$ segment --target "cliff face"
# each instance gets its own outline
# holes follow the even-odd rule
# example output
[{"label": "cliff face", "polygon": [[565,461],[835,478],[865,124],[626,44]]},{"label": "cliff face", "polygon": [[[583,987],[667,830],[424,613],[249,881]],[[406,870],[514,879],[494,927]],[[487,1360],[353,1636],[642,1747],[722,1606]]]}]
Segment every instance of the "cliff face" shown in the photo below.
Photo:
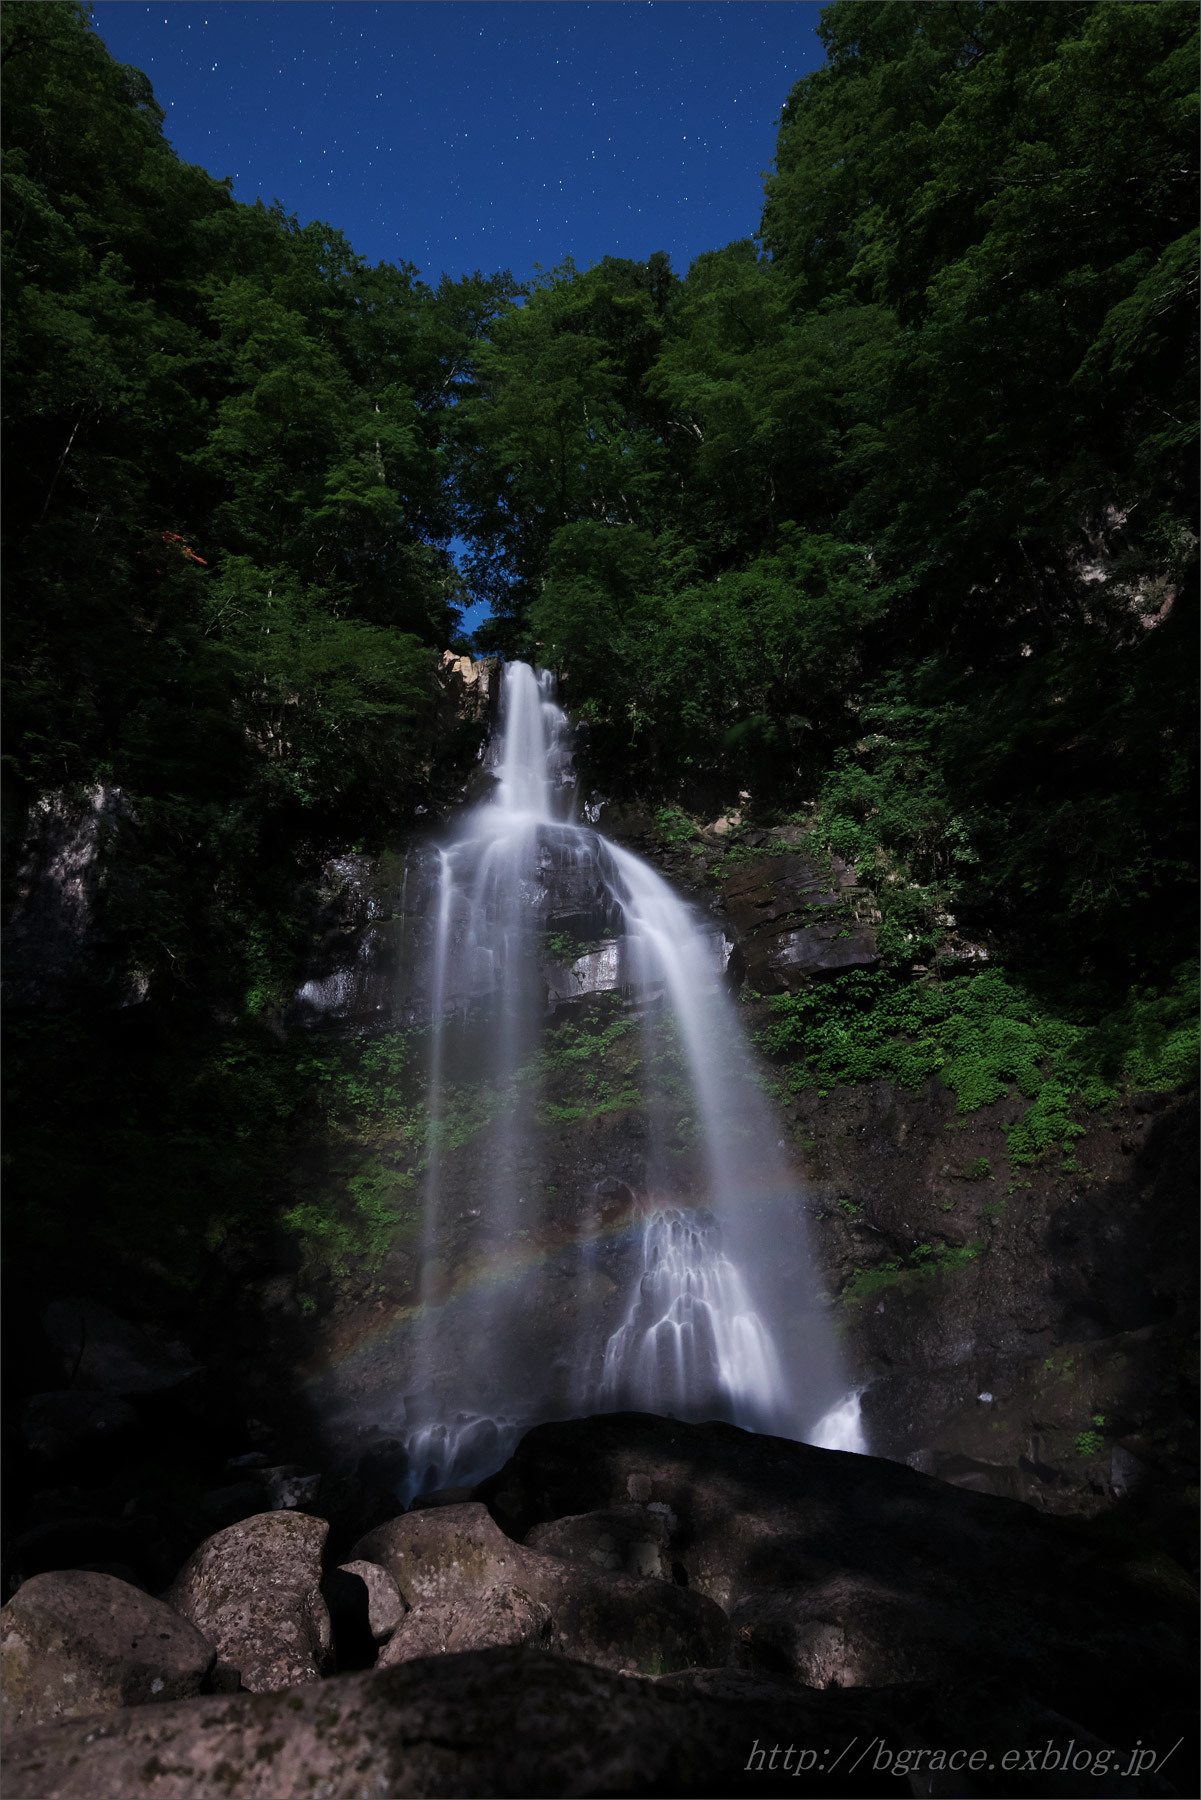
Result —
[{"label": "cliff face", "polygon": [[[1097,1510],[1127,1495],[1166,1523],[1195,1476],[1197,1130],[1195,1094],[1140,1093],[1079,1119],[1084,1128],[1070,1160],[1048,1155],[1033,1166],[1014,1166],[1006,1133],[1026,1108],[1016,1091],[964,1115],[949,1088],[933,1078],[915,1090],[883,1080],[822,1090],[815,1085],[785,1098],[781,1107],[807,1197],[811,1237],[857,1384],[871,1449],[963,1486],[1012,1497],[1051,1511]],[[721,914],[734,926],[749,1031],[767,1022],[766,996],[838,968],[872,966],[871,908],[849,869],[836,864],[837,891],[821,895],[817,869],[802,849],[781,854],[772,833],[743,834],[743,859],[719,886]],[[973,965],[987,959],[987,949],[951,931],[943,951]],[[794,947],[813,940],[812,917],[833,900],[842,901],[803,964]]]},{"label": "cliff face", "polygon": [[[781,1270],[798,1256],[801,1230],[814,1247],[874,1451],[957,1484],[1058,1512],[1093,1511],[1129,1498],[1169,1529],[1196,1455],[1188,1415],[1193,1373],[1195,1123],[1189,1096],[1144,1093],[1082,1118],[1070,1171],[1056,1157],[1014,1167],[1005,1133],[1025,1108],[1017,1092],[963,1115],[951,1090],[934,1078],[915,1090],[886,1081],[785,1094],[777,1101],[780,1137],[792,1150],[807,1219],[776,1221]],[[502,1246],[481,1235],[479,1187],[492,1148],[487,1118],[452,1155],[455,1213],[423,1249],[414,1225],[367,1282],[349,1272],[337,1283],[308,1372],[324,1412],[379,1416],[379,1397],[411,1378],[420,1282],[433,1276],[448,1308],[461,1307],[453,1354],[476,1356],[468,1299],[488,1269],[521,1287],[528,1334],[519,1358],[523,1383],[541,1358],[557,1369],[562,1407],[586,1345],[615,1328],[635,1273],[630,1227],[645,1178],[634,1039],[617,1034],[593,1062],[557,1056],[555,1032],[602,1029],[624,1015],[618,958],[584,894],[551,894],[544,968],[551,1107],[524,1148],[524,1169],[538,1188],[526,1230]],[[666,842],[654,818],[630,808],[606,810],[600,826],[645,855],[713,917],[714,942],[751,1034],[768,1021],[770,995],[877,963],[870,904],[850,869],[812,853],[803,828],[705,833],[688,843]],[[325,1030],[384,1030],[383,994],[393,1027],[422,1017],[432,853],[419,847],[392,863],[339,865],[340,962],[326,977]],[[975,963],[988,952],[950,933],[947,952]],[[403,1144],[385,1133],[374,1152],[403,1156]],[[298,1016],[318,1018],[308,986]],[[577,1252],[586,1237],[596,1246],[586,1267]],[[301,1181],[324,1180],[311,1162]],[[682,1180],[692,1149],[680,1144]]]},{"label": "cliff face", "polygon": [[96,915],[106,875],[105,860],[130,827],[130,811],[120,788],[99,784],[85,791],[50,790],[39,795],[31,809],[16,863],[6,927],[5,1000],[18,1006],[61,1010],[69,1006],[84,982],[100,987],[110,1005],[125,1006],[144,998],[145,980],[138,972],[110,968],[110,948]]},{"label": "cliff face", "polygon": [[[589,1358],[619,1324],[639,1274],[638,1207],[648,1185],[640,1042],[609,922],[568,870],[551,873],[544,898],[544,1100],[519,1151],[506,1144],[498,1097],[465,1069],[443,1170],[450,1202],[433,1233],[421,1230],[422,1029],[428,1024],[436,847],[431,833],[378,858],[351,852],[330,862],[316,898],[309,965],[274,1022],[282,1041],[312,1048],[341,1098],[302,1117],[272,1182],[283,1230],[252,1252],[235,1237],[217,1254],[224,1297],[199,1324],[170,1304],[175,1327],[228,1376],[253,1367],[260,1413],[272,1386],[297,1384],[338,1461],[399,1455],[388,1425],[417,1381],[423,1293],[439,1314],[438,1356],[478,1371],[478,1414],[503,1420],[506,1386],[543,1393],[549,1411],[569,1409]],[[916,1089],[885,1080],[776,1093],[778,1129],[799,1179],[801,1217],[775,1216],[776,1280],[787,1290],[807,1238],[819,1263],[824,1305],[835,1315],[872,1450],[955,1484],[1060,1512],[1132,1508],[1175,1541],[1196,1462],[1190,1420],[1195,1292],[1195,1121],[1191,1096],[1148,1092],[1087,1115],[1069,1169],[1057,1157],[1015,1167],[1006,1134],[1024,1105],[1015,1092],[965,1114],[935,1077]],[[771,997],[878,963],[871,900],[848,867],[817,856],[802,825],[760,831],[724,819],[700,834],[674,838],[660,815],[605,807],[599,828],[643,854],[711,917],[713,952],[753,1034],[769,1022]],[[99,844],[121,824],[117,800],[100,796],[71,818],[48,810],[40,855],[21,876],[21,954],[60,984],[89,945]],[[499,1236],[485,1216],[486,1169],[496,1154],[515,1155],[530,1218]],[[522,1325],[504,1355],[493,1354],[472,1297],[500,1283]],[[102,1297],[152,1318],[156,1306],[133,1248],[129,1269]],[[485,669],[450,670],[459,716],[482,711]],[[674,1152],[686,1192],[698,1150],[683,1117]],[[975,964],[988,953],[949,930],[944,952]]]},{"label": "cliff face", "polygon": [[1163,1477],[1185,1481],[1192,1458],[1190,1399],[1194,1355],[1196,1143],[1193,1101],[1159,1094],[1137,1096],[1095,1118],[1076,1147],[1077,1173],[1042,1167],[1009,1178],[1003,1129],[1019,1109],[1005,1101],[960,1119],[951,1094],[934,1081],[916,1093],[882,1083],[799,1095],[790,1112],[809,1186],[823,1269],[838,1302],[853,1365],[865,1382],[864,1415],[873,1449],[966,1487],[1012,1496],[1054,1511],[1090,1509]]}]

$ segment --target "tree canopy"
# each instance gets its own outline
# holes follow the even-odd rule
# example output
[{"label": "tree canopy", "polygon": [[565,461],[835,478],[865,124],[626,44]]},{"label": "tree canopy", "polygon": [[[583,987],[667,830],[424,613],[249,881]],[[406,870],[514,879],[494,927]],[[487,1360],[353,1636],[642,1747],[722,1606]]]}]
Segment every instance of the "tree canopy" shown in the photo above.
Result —
[{"label": "tree canopy", "polygon": [[429,288],[410,265],[369,267],[335,228],[233,201],[228,185],[175,157],[146,77],[115,62],[72,0],[5,9],[4,196],[7,653],[6,759],[11,800],[50,786],[116,783],[139,822],[138,843],[175,867],[175,919],[127,917],[130,956],[168,981],[185,971],[204,915],[216,930],[209,951],[233,954],[202,894],[222,893],[236,912],[261,873],[395,820],[421,794],[436,721],[435,653],[454,638],[465,593],[446,547],[454,528],[454,499],[446,476],[448,421],[482,330],[512,284],[478,277]]},{"label": "tree canopy", "polygon": [[1037,953],[1096,959],[1175,955],[1187,931],[1195,711],[1196,13],[1186,5],[973,3],[839,0],[821,14],[827,62],[786,97],[758,244],[749,239],[699,257],[682,281],[617,263],[557,270],[496,333],[463,409],[488,457],[502,513],[483,526],[508,558],[491,641],[534,650],[557,665],[592,727],[591,750],[610,786],[656,783],[672,794],[748,789],[761,805],[819,798],[832,844],[941,906],[962,904]]},{"label": "tree canopy", "polygon": [[[101,1166],[113,1220],[143,1194],[146,1223],[172,1170],[198,1233],[265,1180],[273,1132],[303,1104],[305,1052],[279,1046],[259,1022],[293,989],[310,935],[313,873],[338,848],[381,845],[423,805],[447,735],[434,672],[470,598],[493,608],[476,646],[556,668],[596,785],[699,812],[745,796],[752,817],[817,817],[817,840],[854,862],[879,903],[887,982],[904,988],[954,916],[1080,1019],[1152,1017],[1194,944],[1197,12],[1183,1],[835,0],[820,16],[827,61],[786,96],[758,234],[712,249],[679,275],[664,254],[541,271],[524,289],[507,273],[425,282],[410,264],[369,266],[334,226],[235,201],[228,185],[173,154],[147,77],[111,59],[77,0],[35,0],[3,8],[6,819],[13,838],[46,795],[119,788],[123,805],[96,900],[112,978],[64,1023],[18,1019],[17,1108],[32,1135],[18,1158],[32,1196],[69,1191],[84,1210]],[[114,994],[134,971],[146,1000],[112,1062]],[[448,553],[456,535],[470,546],[463,576]]]}]

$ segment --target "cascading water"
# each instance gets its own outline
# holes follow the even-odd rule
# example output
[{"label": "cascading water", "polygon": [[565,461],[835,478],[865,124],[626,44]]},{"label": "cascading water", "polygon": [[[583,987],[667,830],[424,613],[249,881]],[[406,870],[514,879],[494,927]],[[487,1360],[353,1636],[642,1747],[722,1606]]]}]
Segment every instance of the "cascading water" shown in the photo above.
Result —
[{"label": "cascading water", "polygon": [[627,1319],[606,1345],[600,1399],[607,1408],[648,1410],[672,1416],[731,1416],[737,1422],[768,1429],[786,1414],[787,1388],[772,1338],[751,1303],[743,1279],[724,1252],[718,1223],[711,1212],[658,1207],[648,1215],[644,1231],[644,1270]]},{"label": "cascading water", "polygon": [[[403,1404],[410,1491],[479,1477],[503,1457],[516,1434],[541,1418],[630,1407],[697,1420],[714,1417],[839,1448],[862,1449],[857,1396],[848,1397],[805,1251],[802,1200],[779,1145],[723,980],[728,951],[722,931],[687,905],[646,863],[570,817],[575,797],[566,717],[555,703],[551,677],[517,662],[504,668],[499,726],[488,751],[496,789],[440,851],[430,998],[430,1141],[422,1208],[422,1256],[416,1378]],[[595,1223],[576,1248],[583,1275],[606,1250],[628,1269],[629,1296],[604,1336],[583,1334],[550,1361],[538,1339],[541,1209],[537,1166],[539,1039],[548,1005],[544,950],[550,925],[573,920],[598,947],[575,958],[576,979],[605,970],[642,1026],[644,1089],[638,1096],[644,1177],[629,1217],[609,1236]],[[492,1098],[484,1167],[474,1171],[483,1204],[457,1216],[447,1154],[473,1127],[461,1114],[467,1080]],[[450,1300],[440,1246],[459,1228],[474,1241],[477,1276],[468,1299]]]}]

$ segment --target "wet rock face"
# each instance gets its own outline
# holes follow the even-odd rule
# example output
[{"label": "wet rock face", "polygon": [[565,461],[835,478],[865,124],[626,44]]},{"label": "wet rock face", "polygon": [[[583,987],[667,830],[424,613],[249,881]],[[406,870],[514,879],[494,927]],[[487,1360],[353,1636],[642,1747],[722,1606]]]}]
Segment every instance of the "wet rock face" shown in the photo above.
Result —
[{"label": "wet rock face", "polygon": [[[566,1654],[610,1669],[655,1673],[724,1661],[729,1633],[722,1610],[702,1596],[657,1580],[604,1571],[590,1561],[572,1562],[517,1543],[500,1530],[481,1503],[411,1512],[369,1533],[355,1549],[356,1558],[377,1561],[392,1575],[406,1603],[414,1609],[400,1630],[419,1634],[423,1645],[444,1626],[467,1649],[488,1642],[541,1642]],[[471,1609],[493,1593],[509,1597],[502,1602],[488,1601],[488,1623],[477,1626],[480,1631],[521,1632],[522,1636],[490,1636],[461,1641],[472,1632]]]},{"label": "wet rock face", "polygon": [[212,1646],[195,1627],[165,1605],[123,1581],[102,1573],[69,1570],[32,1577],[0,1611],[0,1697],[6,1729],[38,1725],[57,1719],[114,1712],[123,1707],[175,1700],[197,1694],[216,1657]]},{"label": "wet rock face", "polygon": [[139,1003],[148,993],[146,979],[135,972],[116,980],[105,966],[111,946],[105,942],[98,912],[101,867],[106,851],[120,834],[133,828],[128,805],[120,789],[102,784],[85,791],[51,790],[40,795],[32,806],[17,871],[14,900],[6,930],[4,997],[10,1004],[56,1009],[71,1005],[75,985],[82,980],[109,980],[111,1004],[118,1007]]},{"label": "wet rock face", "polygon": [[806,1171],[814,1248],[839,1303],[849,1363],[864,1385],[863,1416],[871,1448],[968,1488],[1015,1497],[1059,1513],[1095,1510],[1125,1496],[1153,1513],[1195,1480],[1187,1419],[1193,1380],[1191,1334],[1196,1308],[1196,1115],[1192,1097],[1142,1096],[1090,1117],[1067,1170],[1056,1157],[1030,1169],[1010,1170],[1005,1130],[1027,1106],[1018,1096],[961,1116],[952,1093],[933,1080],[915,1092],[884,1083],[800,1094],[788,1111]]},{"label": "wet rock face", "polygon": [[[391,1027],[429,1022],[431,1014],[441,858],[432,844],[419,843],[377,858],[349,854],[335,859],[326,867],[310,971],[295,997],[291,1016],[299,1026]],[[530,905],[539,927],[549,935],[543,970],[547,1008],[594,993],[618,991],[624,978],[619,945],[613,935],[619,915],[607,888],[600,856],[581,855],[577,844],[556,839],[554,826],[547,827],[530,874]],[[487,987],[448,996],[452,1008],[478,1003],[489,997]],[[576,948],[554,951],[554,942]]]},{"label": "wet rock face", "polygon": [[793,990],[807,979],[851,970],[878,968],[879,957],[871,925],[848,923],[848,892],[802,853],[790,853],[753,860],[730,876],[720,889],[724,910],[739,934],[748,985],[759,992],[770,993]]},{"label": "wet rock face", "polygon": [[319,1680],[324,1673],[331,1649],[330,1617],[320,1590],[321,1552],[329,1527],[326,1520],[290,1513],[272,1513],[249,1518],[214,1535],[195,1552],[164,1597],[169,1606],[193,1624],[217,1648],[221,1681],[259,1693]]},{"label": "wet rock face", "polygon": [[[1190,1321],[1195,1315],[1195,1116],[1191,1100],[1155,1097],[1082,1118],[1087,1128],[1068,1171],[1056,1156],[1031,1170],[1010,1167],[1006,1130],[1027,1106],[1019,1095],[962,1116],[950,1090],[934,1079],[917,1091],[886,1082],[796,1094],[777,1115],[802,1190],[797,1214],[778,1222],[779,1267],[763,1276],[785,1287],[802,1279],[802,1237],[807,1236],[834,1306],[871,1449],[962,1486],[1065,1513],[1109,1507],[1117,1498],[1145,1510],[1182,1555],[1195,1534],[1184,1507],[1195,1484]],[[447,1186],[456,1199],[424,1250],[410,1232],[361,1283],[343,1282],[314,1364],[323,1414],[354,1414],[399,1429],[398,1393],[416,1387],[414,1304],[424,1295],[440,1305],[436,1377],[480,1361],[469,1296],[499,1271],[512,1287],[512,1343],[482,1359],[479,1431],[498,1425],[488,1456],[498,1462],[525,1421],[578,1409],[585,1362],[620,1325],[637,1274],[633,1215],[648,1189],[648,1133],[636,1106],[596,1113],[591,1093],[561,1072],[554,1116],[530,1121],[512,1171],[522,1217],[496,1225],[486,1180],[497,1139],[486,1128],[445,1159]],[[714,885],[730,858],[729,842],[657,846],[654,820],[604,813],[601,828],[630,841],[739,939],[731,967],[746,970],[744,999],[823,979],[833,962],[782,962],[789,934],[836,931],[821,940],[856,967],[871,914],[850,870],[821,866],[799,827],[743,832],[734,870]],[[612,977],[613,943],[546,974],[577,1020],[618,1016],[620,997],[586,997]],[[620,1094],[632,1032],[589,1069]],[[683,1193],[698,1174],[685,1141],[671,1143]],[[483,1455],[469,1469],[444,1463],[435,1479],[473,1477],[489,1464]],[[742,1008],[748,1036],[769,1020],[766,1002]],[[531,1410],[515,1421],[505,1403],[513,1394],[531,1395]],[[410,859],[408,905],[422,889]]]}]

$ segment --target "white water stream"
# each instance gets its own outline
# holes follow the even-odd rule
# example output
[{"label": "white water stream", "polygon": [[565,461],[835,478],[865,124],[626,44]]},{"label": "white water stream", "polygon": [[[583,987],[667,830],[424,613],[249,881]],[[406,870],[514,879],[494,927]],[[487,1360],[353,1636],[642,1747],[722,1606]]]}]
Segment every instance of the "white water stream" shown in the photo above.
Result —
[{"label": "white water stream", "polygon": [[[641,859],[570,817],[576,798],[566,722],[549,676],[517,662],[504,669],[499,727],[488,752],[497,787],[440,853],[431,1004],[431,1110],[435,1132],[423,1194],[423,1282],[418,1377],[404,1428],[416,1488],[473,1479],[498,1463],[518,1432],[541,1418],[597,1410],[636,1409],[696,1420],[718,1418],[835,1448],[864,1450],[857,1395],[847,1395],[827,1311],[817,1294],[806,1248],[803,1202],[756,1077],[723,976],[728,951],[721,928],[688,905]],[[662,1072],[644,1102],[645,1179],[625,1256],[631,1286],[621,1322],[548,1369],[528,1335],[548,1278],[535,1269],[520,1280],[506,1257],[510,1245],[536,1239],[542,1222],[529,1148],[535,1139],[536,1084],[518,1077],[536,1063],[546,1004],[545,943],[549,924],[586,917],[601,948],[577,959],[575,969],[616,973],[627,1006],[642,1016],[645,1070]],[[486,1134],[483,1223],[497,1248],[495,1279],[480,1281],[453,1342],[444,1331],[439,1245],[455,1215],[445,1153],[454,1133],[450,1064],[475,1042],[476,1075],[510,1097]],[[602,1247],[593,1242],[580,1250],[585,1274]]]}]

